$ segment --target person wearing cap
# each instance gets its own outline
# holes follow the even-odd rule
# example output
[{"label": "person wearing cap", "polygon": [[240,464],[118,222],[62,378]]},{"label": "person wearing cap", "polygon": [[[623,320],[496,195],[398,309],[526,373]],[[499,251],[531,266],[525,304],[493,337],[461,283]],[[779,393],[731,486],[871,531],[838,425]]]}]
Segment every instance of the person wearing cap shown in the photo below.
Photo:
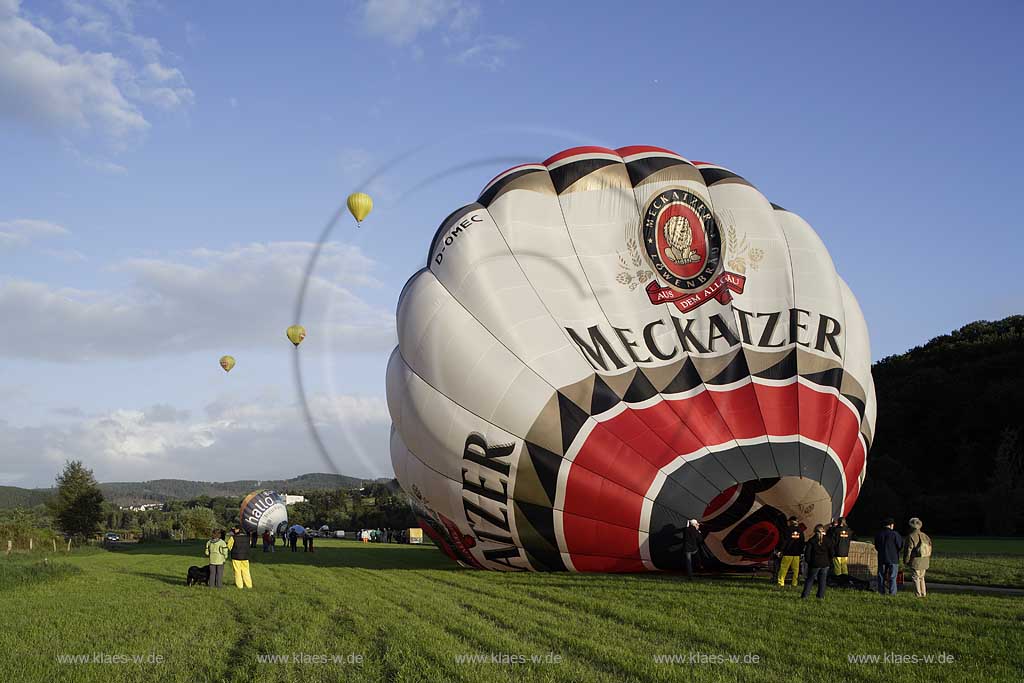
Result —
[{"label": "person wearing cap", "polygon": [[805,546],[805,559],[807,563],[807,574],[801,598],[807,598],[813,586],[817,582],[817,599],[824,599],[828,573],[835,555],[835,547],[833,539],[826,535],[825,525],[819,524],[814,527],[814,534]]},{"label": "person wearing cap", "polygon": [[827,535],[832,539],[834,547],[834,558],[832,562],[832,573],[836,576],[849,575],[848,562],[851,540],[852,542],[852,530],[847,526],[845,517],[839,517],[828,531]]},{"label": "person wearing cap", "polygon": [[804,551],[805,540],[797,518],[792,516],[788,519],[786,529],[781,535],[775,551],[781,558],[777,581],[780,587],[784,587],[786,577],[791,567],[793,572],[792,586],[797,586],[801,557]]},{"label": "person wearing cap", "polygon": [[904,540],[904,562],[911,570],[911,574],[915,589],[916,597],[926,597],[927,593],[925,581],[925,574],[929,566],[932,549],[932,542],[929,536],[922,531],[923,523],[919,518],[914,517],[909,520],[909,525],[912,531]]},{"label": "person wearing cap", "polygon": [[874,546],[877,552],[878,572],[878,590],[880,594],[897,595],[897,578],[900,555],[903,545],[903,539],[894,529],[894,519],[890,517],[883,520],[881,529],[874,539]]},{"label": "person wearing cap", "polygon": [[699,529],[699,522],[695,519],[690,519],[683,532],[683,550],[685,566],[688,580],[693,578],[693,557],[699,551],[702,539]]}]

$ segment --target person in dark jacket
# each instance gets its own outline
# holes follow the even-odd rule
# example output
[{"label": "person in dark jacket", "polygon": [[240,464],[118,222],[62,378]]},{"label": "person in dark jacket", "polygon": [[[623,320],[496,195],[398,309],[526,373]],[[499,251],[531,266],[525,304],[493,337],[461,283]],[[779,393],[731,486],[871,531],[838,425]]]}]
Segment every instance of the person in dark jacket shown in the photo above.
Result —
[{"label": "person in dark jacket", "polygon": [[853,536],[852,531],[847,525],[845,517],[839,517],[836,522],[829,531],[829,535],[833,543],[835,555],[832,564],[833,574],[837,576],[845,575],[849,575],[848,562],[851,541]]},{"label": "person in dark jacket", "polygon": [[262,535],[263,549],[263,553],[271,552],[272,544],[272,538],[269,530],[265,530]]},{"label": "person in dark jacket", "polygon": [[292,552],[297,552],[297,544],[298,536],[295,530],[291,529],[288,533],[289,543],[290,541],[290,548]]},{"label": "person in dark jacket", "polygon": [[792,568],[793,576],[791,586],[797,586],[801,557],[804,551],[805,542],[803,532],[796,517],[792,516],[788,520],[786,529],[780,536],[779,542],[776,548],[776,555],[781,557],[780,566],[777,578],[777,582],[780,587],[785,586],[785,580],[790,568]]},{"label": "person in dark jacket", "polygon": [[683,548],[684,562],[688,579],[693,579],[693,558],[697,553],[703,540],[699,531],[699,522],[695,519],[690,519],[683,532]]},{"label": "person in dark jacket", "polygon": [[883,527],[875,537],[874,546],[877,552],[878,572],[878,590],[880,594],[897,595],[897,578],[900,553],[903,546],[903,539],[894,529],[894,518],[888,518],[883,521]]},{"label": "person in dark jacket", "polygon": [[804,556],[807,563],[807,574],[801,598],[807,598],[815,582],[817,582],[817,598],[824,599],[828,573],[835,555],[835,545],[833,539],[826,536],[824,524],[817,524],[814,530],[814,534],[805,546]]},{"label": "person in dark jacket", "polygon": [[244,588],[253,589],[249,563],[251,546],[249,534],[236,526],[229,537],[228,542],[228,549],[233,571],[236,588]]}]

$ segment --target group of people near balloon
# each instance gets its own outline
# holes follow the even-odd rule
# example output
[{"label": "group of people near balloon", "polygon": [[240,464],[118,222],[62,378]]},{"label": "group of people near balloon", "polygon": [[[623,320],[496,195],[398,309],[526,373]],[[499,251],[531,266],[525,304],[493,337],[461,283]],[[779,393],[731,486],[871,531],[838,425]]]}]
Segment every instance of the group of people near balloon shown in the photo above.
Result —
[{"label": "group of people near balloon", "polygon": [[[787,576],[792,573],[791,586],[797,585],[801,562],[806,564],[805,580],[801,598],[807,598],[816,585],[818,598],[823,600],[829,575],[849,578],[849,557],[853,534],[844,516],[833,520],[829,526],[817,523],[810,538],[806,539],[797,517],[793,516],[788,519],[786,532],[781,535],[774,554],[778,561],[776,580],[779,587],[785,586]],[[911,531],[905,538],[894,530],[895,522],[892,518],[885,519],[874,540],[874,547],[877,553],[877,589],[880,594],[894,596],[897,592],[897,580],[900,560],[910,570],[917,597],[925,597],[927,593],[925,577],[933,547],[930,537],[922,531],[923,522],[915,516],[908,521]]]},{"label": "group of people near balloon", "polygon": [[225,542],[222,530],[213,530],[211,539],[207,542],[204,553],[209,559],[209,569],[208,586],[214,588],[222,588],[224,564],[230,559],[236,587],[240,589],[253,587],[249,564],[251,548],[250,534],[236,524],[228,535]]}]

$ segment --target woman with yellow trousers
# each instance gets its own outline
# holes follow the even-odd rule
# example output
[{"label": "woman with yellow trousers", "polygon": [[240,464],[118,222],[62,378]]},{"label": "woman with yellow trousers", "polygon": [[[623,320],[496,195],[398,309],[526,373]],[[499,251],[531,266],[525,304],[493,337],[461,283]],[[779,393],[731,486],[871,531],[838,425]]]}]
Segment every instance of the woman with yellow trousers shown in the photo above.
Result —
[{"label": "woman with yellow trousers", "polygon": [[228,540],[228,547],[236,588],[253,588],[250,572],[249,561],[251,547],[248,534],[239,527],[235,525]]}]

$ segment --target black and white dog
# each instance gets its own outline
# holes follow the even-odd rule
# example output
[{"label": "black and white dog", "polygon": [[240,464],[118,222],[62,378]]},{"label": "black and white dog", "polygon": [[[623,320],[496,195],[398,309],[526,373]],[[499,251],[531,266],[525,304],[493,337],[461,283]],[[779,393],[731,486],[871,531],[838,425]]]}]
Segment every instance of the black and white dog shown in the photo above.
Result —
[{"label": "black and white dog", "polygon": [[209,580],[210,570],[209,564],[205,566],[190,566],[187,572],[186,585],[190,586],[198,584],[207,585]]}]

